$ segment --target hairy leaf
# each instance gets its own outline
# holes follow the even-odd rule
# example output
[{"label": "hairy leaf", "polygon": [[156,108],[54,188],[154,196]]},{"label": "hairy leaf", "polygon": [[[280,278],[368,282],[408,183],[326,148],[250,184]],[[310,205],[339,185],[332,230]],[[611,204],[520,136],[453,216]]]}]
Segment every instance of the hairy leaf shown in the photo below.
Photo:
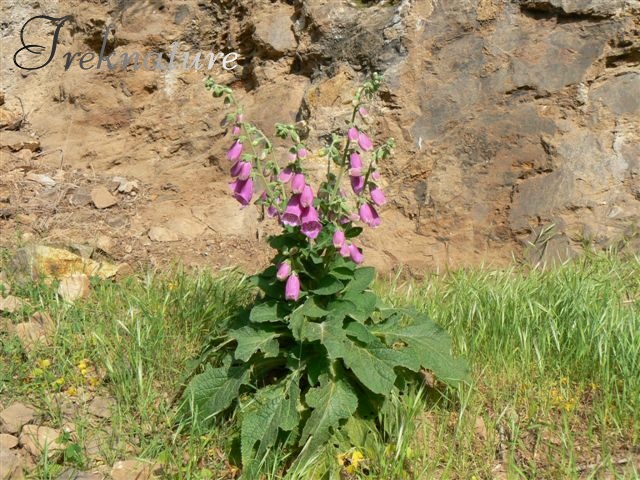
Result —
[{"label": "hairy leaf", "polygon": [[337,427],[341,421],[350,417],[356,411],[358,404],[358,398],[347,381],[341,378],[332,379],[327,375],[323,375],[320,379],[320,385],[312,389],[306,394],[305,401],[308,406],[313,409],[305,424],[300,440],[300,445],[306,444],[304,448],[309,452],[313,452],[329,439],[332,429]]},{"label": "hairy leaf", "polygon": [[203,424],[209,424],[214,416],[228,408],[237,397],[241,386],[248,383],[250,370],[248,365],[234,367],[208,368],[202,373],[193,378],[183,394],[187,405],[192,405],[198,421]]},{"label": "hairy leaf", "polygon": [[[243,465],[248,465],[253,458],[260,457],[266,450],[274,445],[277,439],[279,430],[292,431],[298,424],[299,420],[298,405],[300,394],[297,377],[293,375],[276,385],[259,390],[252,401],[243,412],[241,430],[241,452]],[[255,443],[259,443],[257,450],[254,454]]]},{"label": "hairy leaf", "polygon": [[368,288],[374,279],[375,277],[375,269],[372,267],[363,267],[355,270],[354,274],[354,278],[347,286],[346,291],[350,291],[361,292]]},{"label": "hairy leaf", "polygon": [[248,325],[240,329],[229,331],[229,337],[237,340],[237,346],[234,355],[237,360],[248,361],[253,354],[259,350],[263,352],[265,358],[276,357],[279,352],[279,345],[276,339],[280,334],[278,330],[267,324],[268,325]]},{"label": "hairy leaf", "polygon": [[282,321],[288,313],[286,307],[283,303],[276,300],[270,300],[256,305],[251,311],[250,316],[250,320],[255,323],[272,322]]}]

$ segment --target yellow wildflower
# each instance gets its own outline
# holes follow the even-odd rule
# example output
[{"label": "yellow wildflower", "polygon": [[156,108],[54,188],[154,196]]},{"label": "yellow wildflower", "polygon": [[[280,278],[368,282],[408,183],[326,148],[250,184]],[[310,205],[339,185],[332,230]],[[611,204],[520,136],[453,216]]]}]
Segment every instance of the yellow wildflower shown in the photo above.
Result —
[{"label": "yellow wildflower", "polygon": [[38,366],[42,369],[45,370],[51,366],[51,360],[47,359],[43,359],[38,362]]},{"label": "yellow wildflower", "polygon": [[65,393],[70,396],[73,396],[77,395],[77,390],[74,386],[70,386],[70,387],[66,389]]},{"label": "yellow wildflower", "polygon": [[45,373],[44,372],[41,368],[35,368],[31,371],[30,376],[36,378],[41,376]]},{"label": "yellow wildflower", "polygon": [[53,382],[54,384],[59,386],[63,385],[65,381],[64,377],[59,377]]},{"label": "yellow wildflower", "polygon": [[83,376],[86,376],[88,372],[88,369],[86,368],[82,368],[81,367],[80,372]]}]

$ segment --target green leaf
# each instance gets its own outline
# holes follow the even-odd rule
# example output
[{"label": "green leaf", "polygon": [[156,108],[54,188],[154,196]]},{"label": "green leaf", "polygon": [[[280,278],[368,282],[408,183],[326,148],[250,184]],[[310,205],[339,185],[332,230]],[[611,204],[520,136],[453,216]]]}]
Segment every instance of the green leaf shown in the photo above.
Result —
[{"label": "green leaf", "polygon": [[348,301],[354,305],[354,310],[351,312],[347,312],[350,317],[355,319],[364,324],[372,315],[378,302],[378,299],[375,293],[367,291],[350,290],[342,297],[344,301]]},{"label": "green leaf", "polygon": [[359,292],[363,291],[369,287],[375,277],[375,268],[371,267],[363,267],[355,270],[354,275],[354,279],[346,286],[346,291],[352,291]]},{"label": "green leaf", "polygon": [[237,397],[241,386],[249,382],[249,365],[234,367],[213,368],[209,366],[204,372],[194,377],[185,390],[184,397],[186,406],[192,406],[194,416],[200,424],[210,424],[214,416],[228,408]]},{"label": "green leaf", "polygon": [[250,320],[255,323],[274,322],[282,321],[289,312],[285,305],[281,302],[276,300],[270,300],[257,305],[250,311]]},{"label": "green leaf", "polygon": [[331,269],[330,275],[340,280],[347,280],[349,281],[353,279],[354,275],[353,270],[343,266],[341,267],[337,267],[332,270]]},{"label": "green leaf", "polygon": [[[277,385],[264,388],[258,391],[252,401],[243,412],[241,430],[241,448],[242,462],[244,466],[249,465],[254,458],[259,458],[271,447],[275,444],[280,429],[284,431],[291,431],[298,425],[299,421],[298,405],[300,394],[297,377],[292,375]],[[258,450],[254,453],[255,444],[258,443]]]},{"label": "green leaf", "polygon": [[304,450],[313,453],[330,438],[332,429],[338,427],[340,422],[352,416],[358,407],[358,398],[347,381],[341,378],[333,379],[324,374],[320,379],[320,386],[309,390],[305,397],[306,404],[313,409],[304,427],[300,440],[300,445],[305,444]]},{"label": "green leaf", "polygon": [[258,327],[258,326],[249,325],[237,330],[231,330],[228,335],[237,341],[237,345],[234,356],[237,360],[248,361],[253,354],[259,350],[263,352],[265,358],[276,357],[279,352],[279,344],[276,339],[280,334],[278,330],[268,325]]},{"label": "green leaf", "polygon": [[331,275],[327,275],[321,279],[319,283],[317,288],[310,290],[314,293],[324,296],[332,295],[340,291],[344,288],[344,284],[339,280]]},{"label": "green leaf", "polygon": [[[469,379],[468,367],[465,361],[452,355],[450,338],[447,332],[431,320],[425,315],[409,309],[397,310],[390,316],[388,321],[373,326],[371,332],[375,335],[384,339],[385,343],[400,351],[405,351],[416,358],[421,368],[432,370],[438,378],[451,384],[455,384]],[[413,322],[405,326],[400,323],[401,316],[397,312],[413,318]]]}]

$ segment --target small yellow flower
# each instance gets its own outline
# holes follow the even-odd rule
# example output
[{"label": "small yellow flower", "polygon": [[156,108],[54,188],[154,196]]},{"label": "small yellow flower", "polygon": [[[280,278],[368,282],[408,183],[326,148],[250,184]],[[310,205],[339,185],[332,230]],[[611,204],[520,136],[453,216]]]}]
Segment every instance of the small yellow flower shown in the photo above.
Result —
[{"label": "small yellow flower", "polygon": [[64,377],[59,377],[53,382],[54,384],[59,386],[63,385],[65,381]]},{"label": "small yellow flower", "polygon": [[83,360],[78,363],[77,368],[82,371],[82,370],[86,370],[88,368],[88,364],[86,360]]},{"label": "small yellow flower", "polygon": [[91,387],[96,387],[99,383],[100,382],[98,378],[94,377],[89,377],[87,381]]},{"label": "small yellow flower", "polygon": [[596,391],[598,388],[598,384],[594,383],[592,383],[591,382],[590,387],[592,391]]},{"label": "small yellow flower", "polygon": [[86,368],[82,368],[81,367],[80,372],[83,376],[86,376],[88,372],[88,369]]},{"label": "small yellow flower", "polygon": [[77,395],[77,390],[74,386],[70,386],[70,387],[66,389],[65,393],[70,396],[73,396]]},{"label": "small yellow flower", "polygon": [[31,371],[30,376],[36,378],[41,376],[45,373],[44,372],[41,368],[35,368]]},{"label": "small yellow flower", "polygon": [[44,370],[48,369],[51,365],[51,360],[47,359],[43,359],[38,362],[38,366],[42,369]]},{"label": "small yellow flower", "polygon": [[570,382],[569,381],[568,377],[561,377],[560,382],[561,384],[566,385]]}]

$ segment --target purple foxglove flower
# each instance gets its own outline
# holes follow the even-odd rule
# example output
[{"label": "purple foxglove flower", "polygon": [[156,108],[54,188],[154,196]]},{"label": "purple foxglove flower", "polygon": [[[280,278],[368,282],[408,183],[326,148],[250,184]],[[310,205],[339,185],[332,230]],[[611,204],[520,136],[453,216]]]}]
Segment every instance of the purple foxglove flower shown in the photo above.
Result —
[{"label": "purple foxglove flower", "polygon": [[237,180],[231,183],[230,186],[233,193],[234,198],[244,206],[248,205],[253,195],[253,182],[250,178],[245,180]]},{"label": "purple foxglove flower", "polygon": [[341,256],[345,258],[350,257],[351,253],[350,252],[350,247],[351,245],[347,242],[345,242],[341,247],[339,252]]},{"label": "purple foxglove flower", "polygon": [[359,210],[360,220],[364,223],[373,228],[377,227],[381,222],[381,221],[375,209],[372,205],[368,203],[364,203]]},{"label": "purple foxglove flower", "polygon": [[236,122],[238,123],[242,123],[244,120],[244,115],[242,114],[238,114],[236,118]]},{"label": "purple foxglove flower", "polygon": [[359,169],[362,167],[362,163],[361,158],[358,152],[354,152],[350,154],[350,167],[353,169]]},{"label": "purple foxglove flower", "polygon": [[348,139],[353,142],[358,140],[359,136],[358,133],[359,135],[358,129],[355,127],[351,127],[348,131]]},{"label": "purple foxglove flower", "polygon": [[364,107],[360,107],[358,111],[359,115],[364,118],[365,117],[368,115],[368,111]]},{"label": "purple foxglove flower", "polygon": [[351,168],[349,171],[349,175],[352,177],[357,177],[362,176],[362,172],[361,168]]},{"label": "purple foxglove flower", "polygon": [[285,287],[285,299],[290,300],[297,301],[299,297],[300,293],[300,284],[298,275],[293,271],[288,278]]},{"label": "purple foxglove flower", "polygon": [[303,147],[304,148],[300,148],[297,152],[297,156],[300,158],[304,158],[307,157],[308,153],[307,149]]},{"label": "purple foxglove flower", "polygon": [[291,226],[296,226],[300,225],[300,218],[302,213],[302,209],[300,203],[300,194],[296,194],[292,196],[287,205],[284,212],[281,217],[281,220],[283,224]]},{"label": "purple foxglove flower", "polygon": [[278,214],[278,210],[274,205],[270,205],[267,210],[267,216],[268,214],[269,218],[273,218],[277,216]]},{"label": "purple foxglove flower", "polygon": [[278,178],[279,181],[285,183],[290,181],[293,175],[292,169],[289,167],[287,167],[279,173]]},{"label": "purple foxglove flower", "polygon": [[318,213],[314,207],[310,206],[310,207],[304,209],[301,218],[301,232],[311,239],[316,239],[322,229],[322,225],[319,219]]},{"label": "purple foxglove flower", "polygon": [[371,178],[376,181],[379,181],[381,177],[379,171],[375,170],[371,173]]},{"label": "purple foxglove flower", "polygon": [[231,161],[235,161],[239,159],[242,153],[243,149],[243,144],[239,142],[241,141],[236,141],[228,151],[227,154],[227,158]]},{"label": "purple foxglove flower", "polygon": [[343,231],[341,230],[336,230],[336,231],[333,236],[333,243],[334,247],[338,249],[342,248],[345,242],[345,235]]},{"label": "purple foxglove flower", "polygon": [[339,223],[343,225],[346,224],[347,224],[351,221],[348,217],[343,216],[343,217],[340,218]]},{"label": "purple foxglove flower", "polygon": [[289,152],[287,157],[289,161],[290,162],[294,162],[296,160],[297,156],[295,152]]},{"label": "purple foxglove flower", "polygon": [[291,267],[289,263],[287,262],[283,262],[278,265],[277,272],[276,276],[278,280],[283,281],[288,278],[291,273]]},{"label": "purple foxglove flower", "polygon": [[383,191],[378,187],[377,186],[373,188],[372,188],[370,192],[372,200],[376,205],[381,206],[385,204],[386,202],[386,198]]},{"label": "purple foxglove flower", "polygon": [[293,193],[294,193],[298,194],[302,192],[306,184],[306,181],[304,175],[300,173],[294,175],[291,181],[291,186]]},{"label": "purple foxglove flower", "polygon": [[369,151],[373,149],[373,144],[371,140],[365,133],[361,132],[359,132],[358,137],[358,143],[361,148],[365,151]]},{"label": "purple foxglove flower", "polygon": [[360,175],[361,176],[352,176],[350,177],[352,189],[353,189],[354,193],[358,194],[358,195],[363,191],[365,184],[364,176]]},{"label": "purple foxglove flower", "polygon": [[241,127],[238,125],[234,125],[234,126],[232,130],[232,135],[237,137],[238,136],[241,134]]},{"label": "purple foxglove flower", "polygon": [[240,180],[244,180],[248,179],[251,175],[252,168],[252,164],[249,162],[239,162],[242,163],[242,164],[238,177]]},{"label": "purple foxglove flower", "polygon": [[313,205],[314,195],[312,188],[308,185],[305,185],[302,191],[300,198],[300,202],[303,208],[304,207],[309,207]]},{"label": "purple foxglove flower", "polygon": [[352,244],[351,244],[349,248],[349,250],[350,256],[353,262],[357,264],[361,264],[363,262],[364,258],[363,254],[361,252],[356,245]]}]

